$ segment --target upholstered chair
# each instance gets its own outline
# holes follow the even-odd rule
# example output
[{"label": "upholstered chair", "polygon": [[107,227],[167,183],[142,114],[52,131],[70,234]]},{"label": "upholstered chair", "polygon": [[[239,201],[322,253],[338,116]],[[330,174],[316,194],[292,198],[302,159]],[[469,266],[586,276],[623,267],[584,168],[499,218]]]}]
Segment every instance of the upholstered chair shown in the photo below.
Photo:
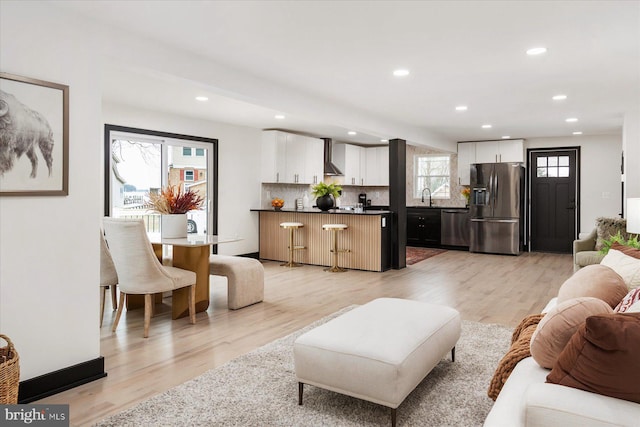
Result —
[{"label": "upholstered chair", "polygon": [[194,272],[174,267],[164,266],[158,261],[151,244],[147,236],[143,220],[139,219],[103,218],[103,224],[106,240],[113,259],[118,277],[118,284],[120,291],[120,299],[116,316],[111,330],[115,332],[121,315],[126,295],[144,295],[145,300],[144,311],[144,331],[143,336],[147,339],[153,304],[153,295],[185,287],[190,287],[188,300],[190,323],[195,325],[195,290],[196,276]]},{"label": "upholstered chair", "polygon": [[104,314],[105,300],[106,289],[110,288],[111,292],[112,306],[115,311],[117,308],[117,291],[116,287],[118,282],[118,278],[114,264],[101,229],[100,236],[100,285],[101,289],[100,298],[100,327],[102,327]]}]

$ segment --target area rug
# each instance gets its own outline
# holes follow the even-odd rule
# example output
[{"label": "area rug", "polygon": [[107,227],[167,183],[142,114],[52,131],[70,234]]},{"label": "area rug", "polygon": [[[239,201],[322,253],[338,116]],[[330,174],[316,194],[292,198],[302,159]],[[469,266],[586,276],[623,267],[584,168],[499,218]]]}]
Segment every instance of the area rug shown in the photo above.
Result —
[{"label": "area rug", "polygon": [[411,247],[406,247],[406,265],[412,265],[416,263],[440,254],[446,252],[446,249],[433,248]]},{"label": "area rug", "polygon": [[[133,407],[99,422],[98,426],[365,426],[390,426],[390,408],[307,385],[305,389],[303,407],[297,404],[298,385],[295,378],[292,349],[294,340],[301,334],[352,308],[348,307],[316,322],[294,333],[237,358],[196,378],[140,403]],[[456,362],[451,362],[449,357],[444,358],[398,408],[397,417],[398,426],[481,426],[494,402],[487,396],[487,390],[496,366],[509,347],[511,329],[497,325],[463,321],[461,337],[456,347]]]}]

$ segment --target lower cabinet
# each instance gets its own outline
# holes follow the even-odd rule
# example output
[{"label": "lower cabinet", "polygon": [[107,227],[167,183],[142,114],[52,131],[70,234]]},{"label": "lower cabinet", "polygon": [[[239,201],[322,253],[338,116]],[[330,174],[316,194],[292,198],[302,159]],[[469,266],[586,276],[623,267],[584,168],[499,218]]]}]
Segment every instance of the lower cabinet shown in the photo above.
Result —
[{"label": "lower cabinet", "polygon": [[440,246],[441,242],[441,216],[440,209],[429,209],[411,208],[407,210],[407,246],[419,246],[423,247],[436,246]]}]

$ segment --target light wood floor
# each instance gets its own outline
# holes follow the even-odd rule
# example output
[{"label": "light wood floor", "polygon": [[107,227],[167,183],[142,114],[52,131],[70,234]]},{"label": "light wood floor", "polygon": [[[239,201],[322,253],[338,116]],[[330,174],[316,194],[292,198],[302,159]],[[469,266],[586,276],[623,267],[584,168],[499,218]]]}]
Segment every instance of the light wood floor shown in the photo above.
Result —
[{"label": "light wood floor", "polygon": [[275,262],[265,262],[265,302],[234,311],[226,309],[226,279],[212,276],[211,305],[207,312],[197,315],[197,325],[189,325],[187,318],[171,321],[169,304],[158,305],[157,315],[152,319],[149,339],[142,339],[142,310],[124,312],[116,333],[112,334],[110,330],[114,315],[107,305],[101,335],[101,353],[105,358],[107,377],[42,400],[36,403],[70,403],[70,421],[73,426],[88,425],[181,383],[340,309],[353,304],[362,304],[378,297],[397,297],[448,305],[460,310],[463,319],[514,326],[526,315],[539,312],[556,293],[559,287],[572,273],[571,255],[560,254],[528,253],[517,256],[486,255],[457,251],[449,251],[400,270],[392,270],[382,273],[351,271],[344,273],[325,273],[321,267],[309,266],[292,269],[281,267]]}]

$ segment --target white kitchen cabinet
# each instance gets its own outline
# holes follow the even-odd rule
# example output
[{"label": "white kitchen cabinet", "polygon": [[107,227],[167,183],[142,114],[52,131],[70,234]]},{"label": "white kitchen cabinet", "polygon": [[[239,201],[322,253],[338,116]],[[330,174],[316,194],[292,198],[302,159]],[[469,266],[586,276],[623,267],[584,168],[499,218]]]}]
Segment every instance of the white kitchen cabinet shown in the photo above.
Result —
[{"label": "white kitchen cabinet", "polygon": [[362,166],[366,164],[366,153],[362,147],[350,144],[339,143],[333,145],[333,154],[332,154],[334,162],[343,173],[343,185],[363,185],[364,177],[362,174],[363,169]]},{"label": "white kitchen cabinet", "polygon": [[379,186],[387,186],[389,183],[389,152],[388,147],[373,147],[369,148],[365,148],[366,156],[366,167],[364,185]]},{"label": "white kitchen cabinet", "polygon": [[524,141],[520,139],[521,140],[508,140],[486,141],[475,142],[476,154],[475,163],[487,163],[524,162]]},{"label": "white kitchen cabinet", "polygon": [[457,147],[458,151],[457,165],[459,185],[470,185],[470,165],[476,162],[476,143],[471,142],[467,143],[458,143]]},{"label": "white kitchen cabinet", "polygon": [[323,159],[323,141],[317,138],[308,137],[279,131],[264,131],[262,137],[262,159],[261,172],[262,182],[275,183],[286,183],[313,184],[322,181],[324,164]]}]

